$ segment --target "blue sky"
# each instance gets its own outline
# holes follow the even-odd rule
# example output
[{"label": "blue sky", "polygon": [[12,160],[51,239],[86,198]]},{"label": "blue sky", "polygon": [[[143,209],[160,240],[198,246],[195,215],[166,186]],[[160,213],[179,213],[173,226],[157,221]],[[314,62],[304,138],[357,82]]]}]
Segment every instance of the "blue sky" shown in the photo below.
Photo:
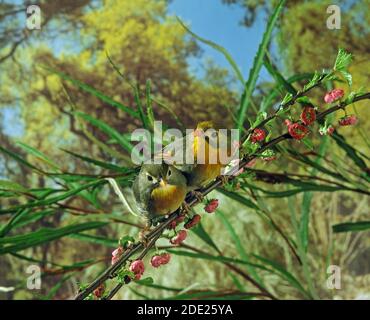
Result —
[{"label": "blue sky", "polygon": [[[247,78],[250,69],[252,65],[254,56],[258,49],[259,44],[262,38],[265,27],[265,17],[260,15],[253,26],[250,28],[243,27],[240,23],[244,15],[244,10],[239,6],[223,4],[221,0],[173,0],[169,7],[169,13],[177,15],[189,26],[193,32],[226,48],[236,62],[244,77]],[[201,65],[205,57],[210,57],[219,65],[230,69],[228,63],[221,53],[206,45],[199,43],[204,52],[204,56],[200,59],[190,59],[191,69],[196,69],[196,73],[201,72]],[[261,71],[260,79],[267,79],[268,76],[266,70]]]},{"label": "blue sky", "polygon": [[[221,0],[173,0],[170,4],[168,12],[169,14],[178,16],[191,28],[193,32],[226,48],[236,62],[244,77],[247,78],[260,42],[262,38],[265,26],[265,17],[260,15],[251,28],[246,28],[240,24],[244,14],[244,10],[239,6],[231,6],[223,4]],[[199,42],[204,54],[199,58],[189,58],[190,68],[196,75],[201,76],[203,69],[202,65],[206,58],[210,58],[218,65],[230,69],[228,63],[221,53]],[[12,136],[20,136],[22,133],[22,124],[16,119],[19,119],[19,110],[13,107],[1,109],[4,132]],[[61,48],[66,48],[65,39],[61,36],[53,40],[48,43],[58,56],[61,52]],[[259,80],[268,80],[268,75],[266,71],[262,68]]]}]

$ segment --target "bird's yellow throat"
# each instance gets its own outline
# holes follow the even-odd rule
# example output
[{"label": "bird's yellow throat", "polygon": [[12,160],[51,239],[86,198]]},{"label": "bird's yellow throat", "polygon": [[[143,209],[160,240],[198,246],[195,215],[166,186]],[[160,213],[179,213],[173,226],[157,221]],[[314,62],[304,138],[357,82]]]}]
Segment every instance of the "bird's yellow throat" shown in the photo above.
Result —
[{"label": "bird's yellow throat", "polygon": [[156,214],[163,215],[169,214],[173,212],[181,205],[184,198],[186,194],[186,188],[169,184],[163,182],[159,187],[153,190],[151,196],[153,204],[153,208]]}]

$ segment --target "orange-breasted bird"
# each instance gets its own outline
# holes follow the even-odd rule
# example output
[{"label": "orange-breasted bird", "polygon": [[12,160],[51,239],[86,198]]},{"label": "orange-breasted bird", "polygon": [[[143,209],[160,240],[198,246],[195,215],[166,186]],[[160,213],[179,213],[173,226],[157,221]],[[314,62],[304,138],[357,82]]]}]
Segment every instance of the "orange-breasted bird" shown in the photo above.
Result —
[{"label": "orange-breasted bird", "polygon": [[[172,164],[183,173],[187,179],[188,191],[191,191],[199,189],[203,187],[212,181],[221,174],[222,169],[227,165],[222,163],[221,164],[220,152],[227,151],[227,143],[226,139],[220,139],[221,135],[218,129],[216,129],[212,121],[199,122],[193,134],[190,145],[191,150],[194,157],[194,163],[184,163],[180,164],[174,163]],[[187,142],[179,141],[185,145]],[[165,150],[163,154],[167,154]]]},{"label": "orange-breasted bird", "polygon": [[183,174],[179,170],[172,166],[162,163],[164,164],[146,164],[142,165],[141,169],[133,184],[133,192],[139,212],[152,223],[158,221],[163,217],[174,212],[181,206],[185,199],[187,191],[187,181]]}]

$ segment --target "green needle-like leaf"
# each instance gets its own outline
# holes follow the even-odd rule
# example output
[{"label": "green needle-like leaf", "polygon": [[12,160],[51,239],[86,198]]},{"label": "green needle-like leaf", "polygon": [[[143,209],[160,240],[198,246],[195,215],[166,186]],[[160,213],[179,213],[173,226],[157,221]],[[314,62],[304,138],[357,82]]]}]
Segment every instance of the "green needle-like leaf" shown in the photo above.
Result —
[{"label": "green needle-like leaf", "polygon": [[237,125],[240,130],[243,129],[247,111],[254,91],[261,68],[263,64],[263,60],[266,53],[267,48],[271,38],[272,32],[276,22],[286,0],[280,0],[273,13],[270,17],[264,34],[257,53],[255,56],[253,65],[250,71],[249,75],[242,98],[238,114],[238,121]]},{"label": "green needle-like leaf", "polygon": [[370,221],[361,221],[359,222],[352,222],[337,224],[332,227],[333,231],[333,232],[337,233],[346,232],[356,232],[370,230]]},{"label": "green needle-like leaf", "polygon": [[209,40],[203,38],[197,35],[188,28],[178,16],[177,19],[183,28],[190,34],[198,40],[207,45],[210,46],[224,55],[224,56],[227,60],[231,66],[236,76],[243,86],[245,82],[245,81],[236,63],[232,57],[225,48]]}]

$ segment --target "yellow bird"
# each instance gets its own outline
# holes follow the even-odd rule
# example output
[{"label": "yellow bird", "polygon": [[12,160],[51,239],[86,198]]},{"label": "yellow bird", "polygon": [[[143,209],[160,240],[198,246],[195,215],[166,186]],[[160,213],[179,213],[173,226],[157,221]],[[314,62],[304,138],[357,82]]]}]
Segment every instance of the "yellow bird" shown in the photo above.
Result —
[{"label": "yellow bird", "polygon": [[[198,124],[194,133],[195,137],[194,138],[193,146],[195,161],[195,165],[189,173],[186,173],[188,184],[188,189],[192,190],[201,188],[211,182],[218,176],[220,175],[225,165],[221,163],[219,153],[221,150],[219,146],[220,140],[218,131],[214,127],[213,121],[205,121]],[[211,133],[211,138],[206,132],[210,129],[214,129]],[[201,150],[199,155],[198,153],[199,149],[204,150],[204,155]]]},{"label": "yellow bird", "polygon": [[187,182],[185,177],[179,170],[172,166],[165,164],[143,164],[141,169],[133,184],[133,191],[139,213],[148,220],[149,225],[158,221],[165,216],[177,210],[182,204],[184,202],[187,191]]},{"label": "yellow bird", "polygon": [[200,189],[212,181],[222,173],[222,169],[227,165],[221,163],[220,155],[220,151],[227,151],[227,143],[222,139],[220,139],[221,135],[218,129],[215,129],[214,123],[210,121],[199,122],[193,134],[192,144],[190,146],[192,149],[192,155],[194,155],[194,163],[188,164],[187,163],[179,164],[174,163],[173,165],[181,171],[187,179],[188,189],[190,191]]}]

